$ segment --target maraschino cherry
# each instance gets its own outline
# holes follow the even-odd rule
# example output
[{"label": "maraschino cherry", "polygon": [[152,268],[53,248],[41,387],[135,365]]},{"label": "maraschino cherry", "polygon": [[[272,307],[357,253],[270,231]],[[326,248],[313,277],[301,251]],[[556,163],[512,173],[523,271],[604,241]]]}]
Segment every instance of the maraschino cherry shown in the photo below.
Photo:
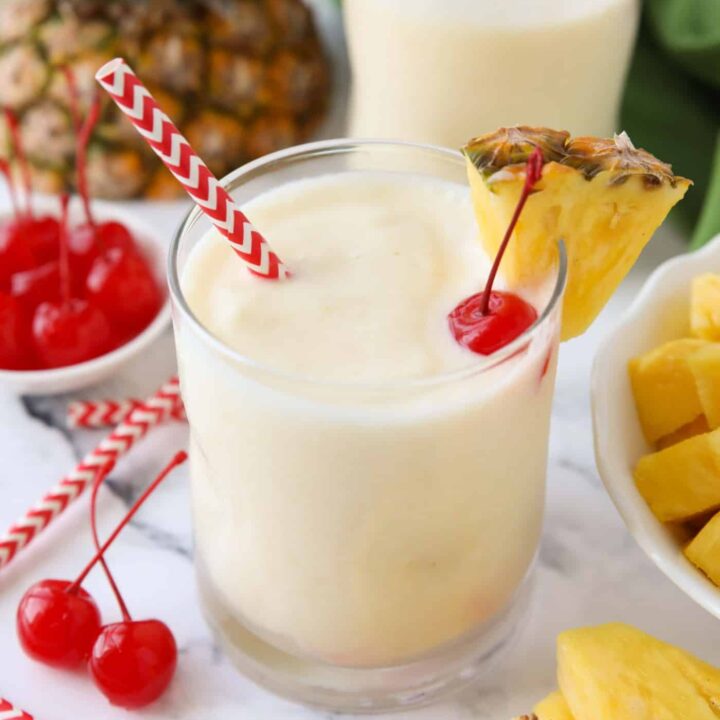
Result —
[{"label": "maraschino cherry", "polygon": [[[111,703],[128,709],[142,707],[152,702],[162,695],[173,677],[177,662],[177,649],[174,637],[168,627],[162,621],[154,619],[139,621],[133,621],[112,574],[105,561],[101,557],[103,568],[119,605],[123,620],[103,627],[95,642],[89,664],[90,671],[96,684]],[[97,492],[103,479],[99,478],[93,485],[91,499],[91,528],[96,549],[100,550],[97,528]],[[159,482],[178,464],[184,461],[186,455],[181,452],[161,474]]]},{"label": "maraschino cherry", "polygon": [[6,293],[0,291],[0,368],[14,370],[30,369],[33,364],[31,341],[26,320],[20,304],[17,299]]},{"label": "maraschino cherry", "polygon": [[61,298],[61,291],[60,262],[53,261],[25,271],[14,273],[11,278],[10,290],[13,297],[17,299],[27,319],[28,327],[32,321],[36,308],[42,303],[46,301],[56,302]]},{"label": "maraschino cherry", "polygon": [[[33,659],[52,666],[73,669],[88,660],[94,643],[100,633],[101,625],[100,611],[92,596],[76,583],[65,580],[48,579],[36,583],[24,595],[18,607],[16,618],[17,633],[23,650]],[[110,459],[96,474],[93,491],[112,470],[114,464]]]},{"label": "maraschino cherry", "polygon": [[[187,459],[186,452],[179,452],[139,497],[120,523],[74,582],[59,580],[44,580],[31,587],[22,598],[17,611],[17,629],[22,647],[34,659],[53,666],[74,667],[89,658],[88,667],[96,685],[112,703],[127,708],[138,708],[156,700],[165,690],[173,677],[177,662],[177,647],[171,631],[159,620],[134,621],[103,558],[109,547],[147,499],[172,470]],[[123,621],[101,627],[100,614],[93,599],[80,585],[98,561],[103,564],[123,615]],[[111,468],[108,464],[95,479],[91,504],[93,536],[98,546],[95,509],[97,489]]]},{"label": "maraschino cherry", "polygon": [[33,659],[55,667],[73,669],[88,659],[101,628],[100,612],[94,600],[84,589],[77,587],[71,581],[48,579],[36,583],[24,595],[17,610],[17,631],[23,650]]},{"label": "maraschino cherry", "polygon": [[162,297],[153,274],[143,257],[135,251],[117,246],[104,247],[93,263],[86,281],[87,295],[106,315],[125,339],[130,338],[142,331],[156,317],[161,305]]},{"label": "maraschino cherry", "polygon": [[72,297],[71,290],[71,276],[68,245],[66,236],[68,197],[63,195],[60,241],[60,300],[46,300],[38,305],[32,321],[32,332],[36,354],[45,368],[61,367],[85,361],[101,355],[110,350],[113,345],[112,329],[107,318],[95,304],[82,298]]},{"label": "maraschino cherry", "polygon": [[165,623],[156,619],[141,621],[124,621],[103,627],[95,642],[89,664],[91,674],[96,685],[112,704],[129,709],[136,709],[152,703],[164,693],[173,677],[177,666],[177,647],[173,634]]},{"label": "maraschino cherry", "polygon": [[75,287],[77,294],[91,298],[109,319],[118,332],[121,341],[127,340],[142,331],[158,313],[162,302],[162,296],[153,273],[136,245],[130,231],[116,220],[97,224],[92,214],[87,179],[87,148],[100,111],[100,95],[96,94],[84,123],[80,122],[79,104],[76,83],[72,71],[67,70],[66,75],[70,91],[72,113],[78,136],[76,158],[78,191],[83,202],[86,222],[73,230],[69,239],[71,263],[76,277],[85,278],[84,287]]},{"label": "maraschino cherry", "polygon": [[17,118],[11,110],[5,110],[5,117],[14,154],[18,161],[25,188],[26,207],[21,210],[14,188],[8,164],[4,161],[0,169],[5,176],[10,187],[13,210],[13,217],[0,223],[0,265],[7,280],[12,273],[30,269],[38,265],[57,259],[59,251],[58,244],[59,225],[57,220],[50,216],[35,216],[32,208],[31,195],[32,191],[30,171],[23,145]]},{"label": "maraschino cherry", "polygon": [[525,183],[512,218],[495,258],[484,290],[462,301],[448,316],[450,329],[458,343],[479,354],[489,355],[507,345],[532,326],[538,317],[536,309],[516,294],[505,291],[494,291],[493,286],[501,261],[521,213],[528,198],[542,174],[543,158],[540,148],[535,147],[527,162]]}]

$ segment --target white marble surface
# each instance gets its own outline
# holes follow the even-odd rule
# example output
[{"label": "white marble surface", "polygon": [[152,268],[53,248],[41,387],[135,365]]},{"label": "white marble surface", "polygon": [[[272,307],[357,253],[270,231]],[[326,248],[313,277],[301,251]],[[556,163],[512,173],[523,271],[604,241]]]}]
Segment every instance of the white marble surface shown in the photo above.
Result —
[{"label": "white marble surface", "polygon": [[[491,677],[455,698],[424,709],[396,716],[410,720],[504,720],[528,709],[554,685],[554,637],[569,626],[615,620],[631,622],[720,664],[716,621],[675,588],[652,564],[629,536],[600,483],[594,466],[589,408],[589,372],[598,341],[647,274],[661,259],[684,249],[680,240],[665,232],[652,246],[593,328],[584,337],[562,347],[554,409],[548,482],[548,506],[532,610],[528,622]],[[235,719],[312,720],[329,716],[276,699],[236,674],[214,644],[199,613],[193,579],[186,473],[183,469],[170,478],[113,547],[108,556],[136,617],[159,616],[174,629],[181,651],[178,675],[167,695],[141,715],[158,720]],[[18,600],[30,583],[45,577],[73,578],[91,553],[84,497],[0,574],[0,693],[42,720],[65,720],[69,717],[115,720],[128,714],[110,707],[96,691],[86,675],[52,671],[25,658],[15,638],[14,615]],[[0,459],[0,528],[5,527],[102,436],[97,432],[67,430],[64,423],[65,398],[23,398],[0,394]],[[111,529],[140,489],[172,453],[186,443],[186,427],[176,422],[156,430],[118,465],[100,499],[101,527]],[[146,395],[175,369],[170,333],[113,381],[87,391],[86,397]],[[118,614],[101,573],[95,573],[86,582],[110,621]],[[179,209],[166,209],[162,221],[169,224],[179,218]]]}]

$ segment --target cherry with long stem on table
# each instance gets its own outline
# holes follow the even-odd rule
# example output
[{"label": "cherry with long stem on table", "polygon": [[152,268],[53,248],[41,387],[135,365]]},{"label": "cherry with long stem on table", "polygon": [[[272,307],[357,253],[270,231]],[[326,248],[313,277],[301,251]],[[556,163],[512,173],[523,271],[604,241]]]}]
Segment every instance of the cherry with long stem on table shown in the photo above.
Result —
[{"label": "cherry with long stem on table", "polygon": [[[105,553],[147,499],[173,470],[187,459],[187,454],[181,450],[172,459],[140,496],[106,541],[100,546],[98,542],[95,515],[95,489],[91,506],[91,522],[94,538],[99,547],[93,557],[74,581],[45,579],[32,586],[24,595],[18,607],[16,619],[18,636],[25,652],[38,661],[57,667],[74,668],[86,660],[91,675],[98,689],[114,704],[126,708],[138,708],[156,700],[165,690],[173,677],[177,662],[177,648],[171,630],[160,619],[133,620],[104,558]],[[124,618],[119,622],[102,626],[98,607],[90,594],[82,588],[82,583],[97,563],[102,562]],[[98,475],[93,487],[98,487],[113,464],[109,462]]]}]

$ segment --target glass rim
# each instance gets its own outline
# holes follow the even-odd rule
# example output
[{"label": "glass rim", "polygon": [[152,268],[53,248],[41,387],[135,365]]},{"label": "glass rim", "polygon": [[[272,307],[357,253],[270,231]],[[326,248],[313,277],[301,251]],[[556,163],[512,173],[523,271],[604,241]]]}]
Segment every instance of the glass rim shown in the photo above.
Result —
[{"label": "glass rim", "polygon": [[[426,377],[393,379],[385,381],[363,382],[327,380],[286,372],[270,364],[253,359],[230,347],[214,334],[197,318],[188,304],[181,287],[177,261],[182,241],[186,234],[204,215],[201,207],[196,204],[185,215],[171,241],[168,252],[168,285],[173,303],[198,334],[213,348],[240,366],[269,376],[278,380],[300,385],[358,391],[373,391],[428,388],[460,380],[490,370],[519,352],[535,337],[551,316],[564,293],[567,279],[567,256],[563,239],[557,239],[558,255],[557,276],[550,298],[534,323],[512,342],[487,356],[477,355],[477,360],[461,368]],[[294,161],[329,155],[337,156],[364,149],[390,149],[411,151],[435,155],[439,158],[464,164],[465,160],[461,152],[435,145],[389,140],[339,138],[296,145],[261,157],[241,166],[220,179],[220,184],[230,193],[258,171],[263,175],[271,173],[275,167]]]}]

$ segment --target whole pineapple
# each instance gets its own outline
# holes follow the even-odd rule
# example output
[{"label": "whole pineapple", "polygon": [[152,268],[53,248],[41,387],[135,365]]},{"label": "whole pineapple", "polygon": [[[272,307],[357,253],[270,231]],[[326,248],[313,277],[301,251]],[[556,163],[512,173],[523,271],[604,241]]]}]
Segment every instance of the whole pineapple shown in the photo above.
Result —
[{"label": "whole pineapple", "polygon": [[[0,106],[8,107],[20,115],[21,129],[38,191],[55,192],[74,187],[74,139],[65,66],[74,70],[83,111],[89,106],[96,88],[94,73],[106,60],[123,55],[215,173],[220,176],[251,159],[306,139],[324,115],[329,95],[328,68],[311,13],[301,0],[0,0]],[[115,199],[143,196],[158,198],[174,196],[181,190],[128,122],[110,102],[104,101],[101,120],[96,128],[88,155],[88,179],[92,195]]]}]

